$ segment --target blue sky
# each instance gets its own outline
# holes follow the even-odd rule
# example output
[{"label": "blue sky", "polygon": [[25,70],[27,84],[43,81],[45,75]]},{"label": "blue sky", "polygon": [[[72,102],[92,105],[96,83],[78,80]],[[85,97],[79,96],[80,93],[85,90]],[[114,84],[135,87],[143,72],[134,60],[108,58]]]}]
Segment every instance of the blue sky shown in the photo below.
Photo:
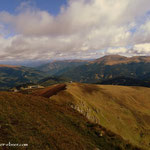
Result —
[{"label": "blue sky", "polygon": [[59,13],[60,9],[60,8],[62,5],[66,5],[67,1],[68,0],[0,0],[0,11],[7,11],[11,13],[16,13],[16,9],[21,3],[26,2],[31,2],[32,4],[33,5],[42,10],[48,11],[49,12],[54,15],[57,15]]},{"label": "blue sky", "polygon": [[[100,56],[111,54],[118,54],[126,56],[145,55],[150,55],[150,0],[0,0],[0,60],[39,60],[62,59],[88,59],[102,57]],[[61,7],[66,6],[68,7]]]}]

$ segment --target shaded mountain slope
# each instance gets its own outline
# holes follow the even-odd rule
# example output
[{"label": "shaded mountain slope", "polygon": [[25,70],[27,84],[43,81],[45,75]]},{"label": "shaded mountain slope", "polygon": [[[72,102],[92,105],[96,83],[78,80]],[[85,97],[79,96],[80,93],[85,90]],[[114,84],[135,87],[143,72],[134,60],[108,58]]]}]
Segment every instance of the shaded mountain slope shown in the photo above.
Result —
[{"label": "shaded mountain slope", "polygon": [[132,86],[139,86],[150,87],[150,81],[146,81],[134,78],[126,77],[121,76],[121,77],[112,78],[112,79],[105,80],[99,83],[99,84],[110,85],[117,85]]},{"label": "shaded mountain slope", "polygon": [[81,113],[87,118],[92,121],[101,125],[119,135],[125,139],[136,145],[140,146],[147,149],[149,148],[150,140],[150,88],[138,87],[112,86],[113,85],[93,85],[89,84],[71,83],[72,84],[67,84],[66,89],[61,91],[55,95],[51,96],[51,100],[67,105]]},{"label": "shaded mountain slope", "polygon": [[149,73],[150,75],[150,63],[141,62],[135,63],[137,62],[133,62],[131,63],[124,63],[112,65],[107,65],[99,63],[92,63],[85,65],[79,66],[75,68],[69,70],[63,73],[62,76],[64,76],[70,78],[74,81],[82,82],[87,83],[93,83],[100,82],[104,80],[105,80],[122,76],[127,77],[135,78],[143,80],[147,80],[147,78],[150,79],[148,75]]},{"label": "shaded mountain slope", "polygon": [[49,86],[55,84],[62,83],[70,81],[70,80],[64,77],[58,76],[49,76],[51,77],[47,77],[39,81],[38,80],[38,84],[42,85],[43,86]]},{"label": "shaded mountain slope", "polygon": [[71,68],[72,68],[85,64],[89,63],[87,62],[89,61],[79,60],[64,60],[60,61],[54,61],[44,65],[37,67],[37,69],[47,73],[49,73],[49,75],[61,74],[66,71],[70,69]]},{"label": "shaded mountain slope", "polygon": [[[112,133],[111,131],[107,130],[99,125],[91,123],[82,115],[73,109],[64,104],[65,105],[61,105],[55,101],[51,101],[43,97],[34,96],[30,95],[24,95],[17,93],[0,92],[0,143],[9,143],[7,142],[16,143],[26,143],[29,145],[26,149],[33,150],[79,150],[125,150],[135,150],[139,149],[133,146],[127,142],[126,142],[119,136]],[[11,147],[10,150],[19,150],[24,149],[21,147]],[[2,149],[8,150],[8,147]]]},{"label": "shaded mountain slope", "polygon": [[46,76],[43,72],[35,70],[36,69],[26,67],[18,66],[12,66],[4,65],[0,65],[0,90],[6,90],[15,86],[17,86],[21,84],[28,83],[32,83],[36,82],[41,79],[45,77]]},{"label": "shaded mountain slope", "polygon": [[32,95],[41,96],[46,98],[50,98],[51,96],[55,95],[60,92],[60,91],[65,90],[67,85],[65,84],[58,84],[48,87],[45,88],[40,90],[36,90],[32,92]]}]

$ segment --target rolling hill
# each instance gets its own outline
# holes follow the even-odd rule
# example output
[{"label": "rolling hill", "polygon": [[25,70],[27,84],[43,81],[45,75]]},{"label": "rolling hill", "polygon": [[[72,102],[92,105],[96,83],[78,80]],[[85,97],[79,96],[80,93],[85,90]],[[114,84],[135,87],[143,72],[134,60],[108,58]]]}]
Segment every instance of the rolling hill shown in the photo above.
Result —
[{"label": "rolling hill", "polygon": [[21,66],[16,66],[4,65],[0,65],[0,90],[7,90],[15,86],[17,86],[21,84],[29,83],[33,83],[38,81],[46,76],[46,74],[42,72],[35,69]]},{"label": "rolling hill", "polygon": [[[89,84],[73,83],[69,83],[59,92],[55,89],[60,89],[60,85],[53,85],[52,87],[48,88],[38,91],[34,92],[35,95],[40,95],[47,98],[49,97],[51,101],[57,102],[63,105],[69,106],[75,110],[76,110],[82,114],[91,121],[100,125],[120,136],[134,145],[136,145],[146,149],[150,149],[149,144],[150,146],[150,98],[150,88],[140,87],[117,86],[109,85],[99,85]],[[55,95],[50,94],[53,91],[55,91]]]},{"label": "rolling hill", "polygon": [[[97,124],[92,123],[85,117],[77,111],[64,103],[50,100],[50,99],[39,96],[27,95],[18,93],[4,92],[0,92],[0,143],[4,143],[6,144],[10,142],[13,144],[28,144],[28,147],[10,147],[11,150],[20,150],[24,149],[35,150],[88,150],[139,150],[141,149],[132,145],[127,141],[124,140],[118,135]],[[53,94],[58,94],[65,89],[59,89],[58,93]],[[1,147],[4,149],[9,149],[9,147]]]}]

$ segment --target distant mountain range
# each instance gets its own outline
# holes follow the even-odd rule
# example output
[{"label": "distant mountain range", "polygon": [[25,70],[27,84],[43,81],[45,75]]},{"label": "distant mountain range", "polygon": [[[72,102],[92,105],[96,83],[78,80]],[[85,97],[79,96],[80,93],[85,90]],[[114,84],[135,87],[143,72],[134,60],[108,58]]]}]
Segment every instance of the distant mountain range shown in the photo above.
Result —
[{"label": "distant mountain range", "polygon": [[57,83],[72,81],[87,83],[94,83],[109,84],[128,85],[132,85],[145,86],[149,87],[150,77],[150,56],[144,56],[126,57],[118,55],[108,55],[95,60],[73,60],[55,61],[33,68],[18,66],[0,65],[0,83],[1,89],[8,89],[22,84],[29,83],[39,83],[45,86],[51,85]]},{"label": "distant mountain range", "polygon": [[77,67],[81,65],[84,65],[88,63],[90,61],[86,60],[65,60],[63,61],[54,61],[43,65],[36,68],[37,69],[47,73],[49,73],[49,75],[56,75],[64,73],[64,72],[69,70],[70,69]]},{"label": "distant mountain range", "polygon": [[122,56],[116,55],[108,55],[110,56],[105,56],[99,59],[89,62],[86,64],[71,68],[67,69],[61,74],[58,74],[69,78],[70,78],[74,81],[82,82],[87,83],[94,83],[101,82],[105,80],[111,79],[122,76],[127,77],[143,80],[150,81],[150,57],[143,56],[135,57],[130,57],[130,58]]}]

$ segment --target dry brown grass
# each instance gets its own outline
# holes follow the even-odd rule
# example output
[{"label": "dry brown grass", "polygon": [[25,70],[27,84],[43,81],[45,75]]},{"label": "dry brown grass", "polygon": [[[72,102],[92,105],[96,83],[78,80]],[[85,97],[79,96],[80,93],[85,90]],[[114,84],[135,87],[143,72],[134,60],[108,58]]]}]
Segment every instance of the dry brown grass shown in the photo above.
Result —
[{"label": "dry brown grass", "polygon": [[[93,150],[97,148],[105,150],[125,150],[123,149],[130,150],[137,150],[136,148],[124,141],[118,136],[96,124],[89,122],[85,117],[66,105],[60,105],[60,104],[43,97],[39,96],[35,96],[16,93],[0,92],[0,143],[8,143],[9,141],[12,143],[28,143],[29,145],[28,150]],[[19,147],[11,147],[10,150],[21,150],[25,148]],[[101,137],[101,133],[104,135]]]},{"label": "dry brown grass", "polygon": [[51,97],[52,100],[60,102],[63,104],[69,105],[80,112],[92,121],[98,123],[103,126],[117,134],[121,135],[125,140],[129,140],[132,143],[143,147],[149,149],[150,139],[150,88],[138,87],[117,86],[107,85],[93,85],[87,84],[73,83],[67,85],[66,90],[59,92],[58,94]]},{"label": "dry brown grass", "polygon": [[54,95],[55,95],[59,92],[66,89],[66,84],[59,84],[55,85],[52,86],[48,87],[47,87],[43,89],[34,91],[33,90],[32,95],[43,96],[41,97],[49,98]]}]

